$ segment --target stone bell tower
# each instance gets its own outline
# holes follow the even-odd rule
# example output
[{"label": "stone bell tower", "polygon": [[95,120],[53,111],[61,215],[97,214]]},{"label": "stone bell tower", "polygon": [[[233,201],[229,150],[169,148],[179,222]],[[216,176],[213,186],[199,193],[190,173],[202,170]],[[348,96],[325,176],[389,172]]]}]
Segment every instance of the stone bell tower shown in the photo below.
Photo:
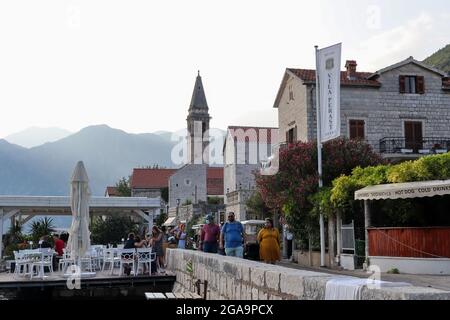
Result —
[{"label": "stone bell tower", "polygon": [[208,110],[208,106],[200,74],[200,72],[198,72],[188,112],[187,123],[188,136],[187,138],[188,164],[206,164],[209,162],[208,155],[209,136],[208,134],[210,118]]}]

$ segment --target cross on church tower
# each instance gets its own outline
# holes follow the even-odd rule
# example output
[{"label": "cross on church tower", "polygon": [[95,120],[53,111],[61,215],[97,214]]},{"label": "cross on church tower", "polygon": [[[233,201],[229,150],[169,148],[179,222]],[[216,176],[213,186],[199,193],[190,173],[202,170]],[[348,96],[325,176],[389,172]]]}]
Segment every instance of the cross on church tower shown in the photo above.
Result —
[{"label": "cross on church tower", "polygon": [[188,162],[191,164],[206,164],[209,162],[207,149],[209,142],[209,137],[208,132],[209,128],[209,124],[211,117],[209,116],[208,107],[200,73],[198,70],[198,73],[195,84],[190,105],[188,110],[187,125],[188,135],[187,140]]}]

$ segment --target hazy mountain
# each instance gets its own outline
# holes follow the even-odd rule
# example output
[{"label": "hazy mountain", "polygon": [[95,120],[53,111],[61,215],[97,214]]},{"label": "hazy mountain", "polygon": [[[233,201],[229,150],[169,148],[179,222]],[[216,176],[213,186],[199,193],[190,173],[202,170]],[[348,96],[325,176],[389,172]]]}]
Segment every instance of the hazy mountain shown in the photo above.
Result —
[{"label": "hazy mountain", "polygon": [[35,127],[31,127],[17,133],[12,134],[6,137],[5,140],[13,144],[16,144],[24,147],[29,148],[41,145],[48,142],[53,142],[69,136],[71,132],[67,130],[55,127],[45,128]]},{"label": "hazy mountain", "polygon": [[113,184],[122,177],[130,175],[134,167],[147,166],[157,164],[167,167],[173,167],[170,157],[173,143],[163,137],[153,134],[129,134],[121,130],[114,129],[104,125],[88,127],[63,139],[28,149],[0,140],[0,194],[43,195],[69,195],[69,183],[73,168],[79,160],[84,161],[90,180],[90,186],[94,195],[103,195],[105,187]]},{"label": "hazy mountain", "polygon": [[447,46],[441,49],[423,61],[425,62],[425,63],[434,67],[438,69],[442,70],[446,72],[450,75],[450,44],[447,45]]}]

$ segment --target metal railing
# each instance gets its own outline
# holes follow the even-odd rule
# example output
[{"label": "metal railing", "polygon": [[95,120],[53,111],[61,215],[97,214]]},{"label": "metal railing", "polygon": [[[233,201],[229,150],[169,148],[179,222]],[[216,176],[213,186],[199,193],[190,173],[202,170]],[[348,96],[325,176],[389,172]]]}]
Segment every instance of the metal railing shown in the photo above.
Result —
[{"label": "metal railing", "polygon": [[380,153],[385,154],[434,154],[445,153],[450,150],[450,137],[445,138],[437,137],[424,138],[419,141],[408,141],[403,137],[387,137],[379,140]]}]

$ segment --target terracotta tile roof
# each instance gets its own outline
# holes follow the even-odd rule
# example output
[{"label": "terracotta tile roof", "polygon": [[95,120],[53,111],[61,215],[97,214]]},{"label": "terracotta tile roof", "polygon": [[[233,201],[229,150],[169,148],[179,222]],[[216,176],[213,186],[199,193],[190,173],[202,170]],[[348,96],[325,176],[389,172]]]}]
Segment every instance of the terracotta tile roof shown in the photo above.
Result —
[{"label": "terracotta tile roof", "polygon": [[134,169],[131,179],[131,188],[145,189],[150,188],[164,188],[168,187],[169,183],[169,177],[177,171],[176,169]]},{"label": "terracotta tile roof", "polygon": [[108,186],[105,191],[105,196],[115,197],[119,196],[118,190],[117,188],[112,186]]},{"label": "terracotta tile roof", "polygon": [[272,136],[275,131],[278,135],[278,128],[268,127],[256,127],[234,126],[229,126],[227,132],[237,139],[237,142],[244,142],[248,141],[251,142],[272,144],[272,139],[276,140],[277,137]]},{"label": "terracotta tile roof", "polygon": [[224,171],[223,167],[208,167],[207,172],[207,194],[210,195],[216,196],[223,195],[224,193]]},{"label": "terracotta tile roof", "polygon": [[[350,80],[347,76],[347,71],[341,71],[341,85],[345,85],[352,86],[352,85],[359,86],[365,86],[380,87],[381,83],[376,80],[371,80],[367,79],[374,73],[366,72],[355,72],[355,77]],[[298,69],[288,68],[287,70],[294,74],[301,79],[306,82],[311,82],[315,83],[316,79],[316,74],[315,70],[307,69]]]},{"label": "terracotta tile roof", "polygon": [[[131,178],[131,188],[136,189],[150,189],[154,188],[156,189],[168,187],[169,181],[170,176],[174,174],[178,169],[134,169],[133,174]],[[223,195],[223,190],[224,186],[223,179],[223,167],[209,167],[207,170],[207,191],[208,195]]]}]

